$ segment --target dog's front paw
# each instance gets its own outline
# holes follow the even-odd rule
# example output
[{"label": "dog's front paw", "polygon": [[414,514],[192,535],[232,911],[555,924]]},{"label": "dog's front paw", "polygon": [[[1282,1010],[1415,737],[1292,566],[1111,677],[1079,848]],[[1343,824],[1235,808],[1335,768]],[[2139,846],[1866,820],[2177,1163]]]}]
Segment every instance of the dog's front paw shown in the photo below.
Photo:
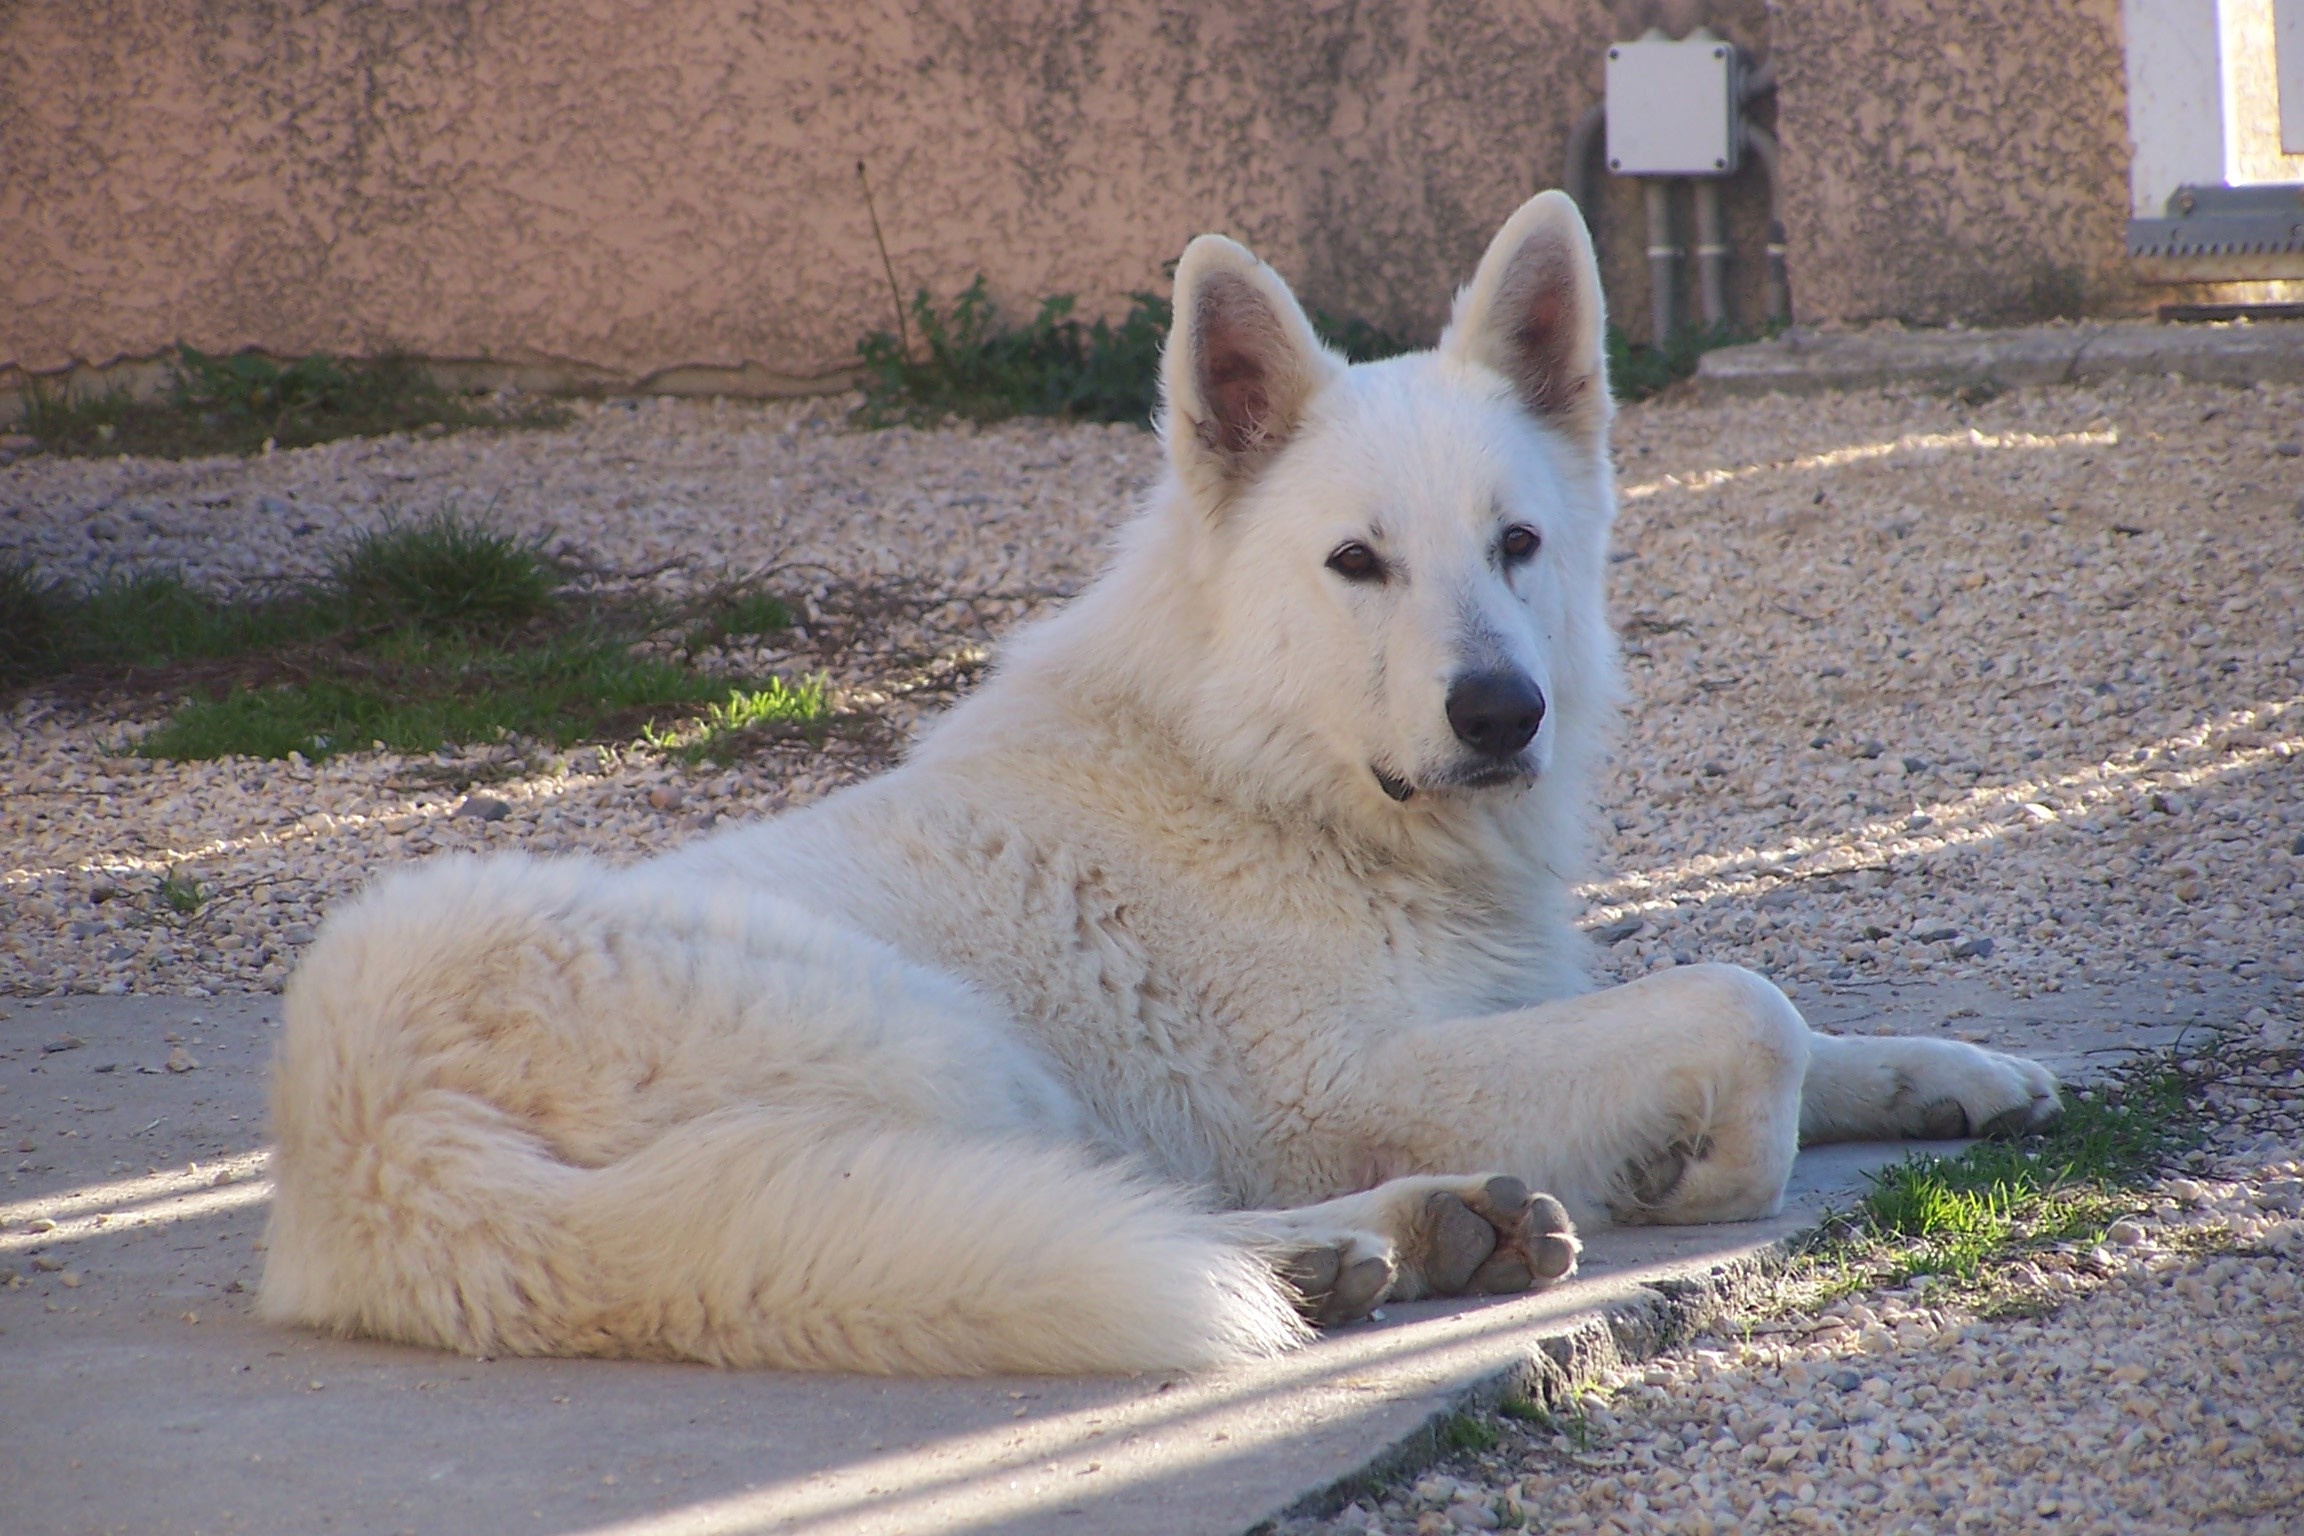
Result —
[{"label": "dog's front paw", "polygon": [[1444,1295],[1514,1293],[1551,1284],[1572,1272],[1581,1245],[1564,1208],[1551,1195],[1532,1193],[1522,1181],[1508,1175],[1491,1175],[1457,1189],[1437,1190],[1428,1195],[1401,1248],[1407,1262],[1403,1282],[1420,1282],[1421,1293]]},{"label": "dog's front paw", "polygon": [[2056,1077],[2046,1067],[2027,1059],[1954,1041],[1911,1041],[1915,1054],[1898,1064],[1899,1100],[1913,1118],[1906,1134],[1935,1139],[2019,1136],[2043,1127],[2062,1112]]}]

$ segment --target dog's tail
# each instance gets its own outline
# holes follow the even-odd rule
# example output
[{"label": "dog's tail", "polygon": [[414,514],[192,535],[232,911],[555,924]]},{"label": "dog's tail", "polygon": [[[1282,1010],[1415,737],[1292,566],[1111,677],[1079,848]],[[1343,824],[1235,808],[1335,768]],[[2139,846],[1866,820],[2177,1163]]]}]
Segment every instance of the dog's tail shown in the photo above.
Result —
[{"label": "dog's tail", "polygon": [[514,1029],[467,1030],[444,1046],[441,1013],[424,1001],[420,956],[372,941],[395,933],[315,945],[320,974],[291,985],[273,1092],[276,1192],[259,1310],[273,1320],[485,1354],[593,1354],[695,1359],[731,1365],[930,1374],[1192,1368],[1274,1353],[1305,1337],[1286,1289],[1219,1217],[1064,1143],[786,1105],[726,1103],[671,1117],[635,1151],[586,1165],[547,1139],[513,1090],[474,1092],[446,1056],[515,1064],[526,1048]]}]

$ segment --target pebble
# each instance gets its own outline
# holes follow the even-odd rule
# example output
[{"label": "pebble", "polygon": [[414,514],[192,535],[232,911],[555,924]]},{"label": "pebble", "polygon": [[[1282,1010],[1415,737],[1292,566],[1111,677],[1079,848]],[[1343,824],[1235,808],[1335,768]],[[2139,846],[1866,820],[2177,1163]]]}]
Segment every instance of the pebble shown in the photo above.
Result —
[{"label": "pebble", "polygon": [[473,819],[483,822],[496,822],[504,819],[511,814],[511,806],[505,801],[487,795],[470,795],[460,801],[452,814],[456,817]]}]

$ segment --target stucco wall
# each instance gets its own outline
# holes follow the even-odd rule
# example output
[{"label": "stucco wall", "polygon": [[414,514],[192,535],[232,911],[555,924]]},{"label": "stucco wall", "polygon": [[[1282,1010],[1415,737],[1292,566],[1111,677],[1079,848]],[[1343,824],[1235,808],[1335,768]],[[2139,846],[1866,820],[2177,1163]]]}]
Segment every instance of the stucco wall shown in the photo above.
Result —
[{"label": "stucco wall", "polygon": [[1569,119],[1597,93],[1595,54],[1614,24],[1599,4],[1474,0],[1126,7],[1075,0],[785,0],[573,0],[562,4],[27,1],[0,11],[0,299],[6,360],[33,368],[151,352],[170,343],[578,360],[621,372],[749,363],[801,377],[839,366],[890,307],[855,170],[867,161],[900,282],[950,293],[981,269],[1012,299],[1071,289],[1096,298],[1148,285],[1193,232],[1223,228],[1249,241],[1333,309],[1428,329],[1494,223],[1555,168]]},{"label": "stucco wall", "polygon": [[[1756,0],[1271,0],[1129,6],[1070,0],[19,0],[0,11],[0,377],[155,354],[180,340],[211,350],[378,352],[568,364],[625,379],[676,371],[757,389],[803,384],[848,363],[858,334],[891,321],[855,167],[867,162],[899,282],[949,295],[981,270],[1015,308],[1056,290],[1111,309],[1204,228],[1243,237],[1329,310],[1428,335],[1491,229],[1529,190],[1558,181],[1569,124],[1599,96],[1601,48],[1656,21],[1677,33],[1699,18],[1780,59],[1795,303],[1804,319],[1894,313],[1929,319],[2002,307],[2045,270],[2088,272],[2090,301],[2116,302],[2125,155],[2114,0],[1810,0],[1776,9]],[[1611,302],[1637,333],[1647,309],[1636,189],[1617,183],[1599,201]],[[1729,200],[1741,313],[1758,313],[1761,189],[1748,173]],[[1957,12],[1973,39],[1947,49],[1942,18]]]},{"label": "stucco wall", "polygon": [[2043,318],[2057,313],[2121,311],[2141,304],[2125,255],[2129,155],[2118,0],[1797,0],[1773,14],[1783,132],[1789,255],[1799,316],[1853,320],[1886,315],[1918,322]]}]

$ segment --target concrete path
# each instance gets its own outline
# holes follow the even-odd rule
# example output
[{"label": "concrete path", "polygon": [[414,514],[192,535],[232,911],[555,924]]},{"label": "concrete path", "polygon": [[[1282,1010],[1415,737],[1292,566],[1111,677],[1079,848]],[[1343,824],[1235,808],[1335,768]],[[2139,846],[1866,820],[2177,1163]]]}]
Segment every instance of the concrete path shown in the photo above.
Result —
[{"label": "concrete path", "polygon": [[[1742,1226],[1596,1234],[1575,1282],[1532,1298],[1398,1307],[1284,1361],[1203,1379],[891,1381],[597,1361],[484,1360],[274,1331],[251,1317],[266,1202],[262,1080],[278,999],[81,998],[0,1004],[0,1272],[0,1442],[0,1527],[15,1536],[94,1532],[529,1532],[627,1536],[751,1532],[1240,1532],[1284,1511],[1321,1509],[1356,1473],[1415,1464],[1447,1414],[1612,1350],[1637,1356],[1688,1325],[1768,1249],[1862,1187],[1860,1174],[1904,1149],[1838,1147],[1804,1155],[1786,1216]],[[1802,999],[1817,1021],[1975,1036],[2030,1050],[2066,1070],[2244,1012],[2246,997],[2189,997],[2171,1014],[2158,990],[2018,1001],[1986,991],[1907,986]]]},{"label": "concrete path", "polygon": [[2120,375],[2181,376],[2215,384],[2304,380],[2304,321],[2233,324],[2164,324],[2148,321],[2098,321],[1995,330],[1875,330],[1823,333],[1797,328],[1769,341],[1715,350],[1701,358],[1696,378],[1706,395],[1797,394],[1898,383],[1947,388],[2093,383]]}]

